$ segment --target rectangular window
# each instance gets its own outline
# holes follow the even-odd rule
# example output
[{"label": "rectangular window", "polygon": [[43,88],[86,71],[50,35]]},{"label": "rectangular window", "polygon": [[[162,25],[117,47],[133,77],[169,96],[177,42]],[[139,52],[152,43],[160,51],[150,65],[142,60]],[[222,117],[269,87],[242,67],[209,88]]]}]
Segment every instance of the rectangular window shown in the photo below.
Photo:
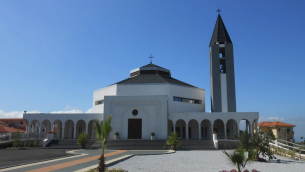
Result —
[{"label": "rectangular window", "polygon": [[173,97],[173,101],[183,102],[188,103],[197,104],[201,104],[201,100],[190,99],[186,98],[177,97]]},{"label": "rectangular window", "polygon": [[95,101],[95,105],[97,105],[104,104],[104,100],[97,100],[99,101]]},{"label": "rectangular window", "polygon": [[278,132],[280,132],[280,128],[278,128]]}]

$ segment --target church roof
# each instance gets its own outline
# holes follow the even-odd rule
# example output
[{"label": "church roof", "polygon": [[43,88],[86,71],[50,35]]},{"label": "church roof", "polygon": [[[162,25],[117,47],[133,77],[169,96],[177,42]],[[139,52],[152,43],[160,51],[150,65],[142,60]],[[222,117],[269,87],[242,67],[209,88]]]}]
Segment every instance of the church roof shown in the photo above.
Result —
[{"label": "church roof", "polygon": [[115,84],[138,84],[155,83],[167,83],[179,85],[192,87],[196,88],[198,88],[194,86],[181,81],[171,77],[159,75],[157,74],[141,74],[136,76],[128,78],[117,83]]},{"label": "church roof", "polygon": [[215,26],[212,37],[210,43],[209,47],[210,46],[214,44],[219,43],[219,44],[221,43],[232,44],[232,42],[228,33],[221,17],[219,13],[217,19]]},{"label": "church roof", "polygon": [[154,67],[167,70],[167,69],[164,68],[156,65],[152,63],[149,64],[141,67],[140,68],[153,67]]},{"label": "church roof", "polygon": [[114,84],[139,84],[158,83],[166,83],[180,85],[185,86],[198,88],[194,86],[181,81],[171,77],[170,70],[167,69],[156,65],[152,63],[151,63],[149,64],[148,64],[139,68],[134,69],[130,71],[130,77],[126,79],[116,83]]}]

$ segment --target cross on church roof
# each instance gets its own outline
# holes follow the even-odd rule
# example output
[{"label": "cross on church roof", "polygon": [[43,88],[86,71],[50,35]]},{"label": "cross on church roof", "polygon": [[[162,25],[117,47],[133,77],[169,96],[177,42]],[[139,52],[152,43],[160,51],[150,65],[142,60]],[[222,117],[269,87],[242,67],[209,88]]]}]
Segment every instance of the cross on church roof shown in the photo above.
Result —
[{"label": "cross on church roof", "polygon": [[152,58],[154,58],[151,54],[150,57],[147,58],[150,58],[151,61],[150,62],[152,65]]},{"label": "cross on church roof", "polygon": [[221,11],[218,7],[218,11],[217,9],[218,14],[220,14],[220,10]]}]

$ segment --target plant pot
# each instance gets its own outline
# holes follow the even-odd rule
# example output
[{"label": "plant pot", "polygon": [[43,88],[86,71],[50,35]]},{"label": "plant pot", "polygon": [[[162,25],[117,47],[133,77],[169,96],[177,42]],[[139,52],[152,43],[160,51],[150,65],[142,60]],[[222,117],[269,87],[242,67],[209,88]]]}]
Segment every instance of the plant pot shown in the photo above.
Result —
[{"label": "plant pot", "polygon": [[114,138],[115,140],[119,139],[119,135],[115,135]]},{"label": "plant pot", "polygon": [[155,136],[151,136],[151,140],[155,140]]}]

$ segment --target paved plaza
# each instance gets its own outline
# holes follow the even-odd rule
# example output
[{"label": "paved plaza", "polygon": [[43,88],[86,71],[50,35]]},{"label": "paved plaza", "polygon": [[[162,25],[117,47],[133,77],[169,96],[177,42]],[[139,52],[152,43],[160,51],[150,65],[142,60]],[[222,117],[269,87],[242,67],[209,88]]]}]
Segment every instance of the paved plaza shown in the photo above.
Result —
[{"label": "paved plaza", "polygon": [[[234,168],[229,162],[226,156],[219,150],[187,151],[177,151],[177,152],[165,150],[105,150],[106,164],[108,164],[109,168],[121,168],[130,172],[178,172],[193,171],[216,172],[223,170],[230,170]],[[89,169],[97,167],[98,161],[101,151],[100,149],[92,150],[69,150],[69,151],[62,149],[30,149],[26,150],[0,150],[0,172],[46,172],[50,171],[59,172],[84,172]],[[276,155],[277,158],[281,160],[281,164],[274,161],[268,163],[262,162],[253,162],[247,165],[248,170],[256,169],[262,172],[284,172],[291,171],[300,172],[305,170],[305,162]]]},{"label": "paved plaza", "polygon": [[[30,149],[26,150],[0,150],[0,172],[47,172],[51,171],[58,172],[83,172],[91,168],[97,167],[98,161],[99,156],[100,158],[101,151],[100,149],[90,150],[69,150],[69,151],[62,149]],[[105,150],[105,160],[107,164],[115,163],[139,154],[143,155],[162,154],[171,153],[175,151],[161,150]]]}]

